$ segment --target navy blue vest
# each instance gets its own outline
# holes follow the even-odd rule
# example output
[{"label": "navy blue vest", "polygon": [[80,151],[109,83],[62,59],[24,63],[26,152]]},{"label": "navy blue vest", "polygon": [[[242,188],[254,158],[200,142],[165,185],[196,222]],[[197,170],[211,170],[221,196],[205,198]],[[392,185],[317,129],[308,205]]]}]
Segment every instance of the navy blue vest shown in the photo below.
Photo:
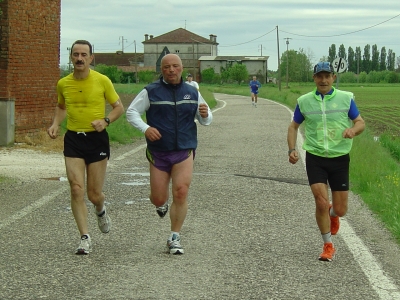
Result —
[{"label": "navy blue vest", "polygon": [[197,145],[197,126],[195,122],[195,116],[198,109],[198,92],[196,88],[185,83],[181,79],[181,83],[177,85],[167,84],[161,79],[144,87],[147,91],[150,102],[150,107],[146,112],[147,125],[157,128],[161,135],[161,139],[154,142],[147,140],[148,149],[155,151],[168,151],[192,149],[196,149]]}]

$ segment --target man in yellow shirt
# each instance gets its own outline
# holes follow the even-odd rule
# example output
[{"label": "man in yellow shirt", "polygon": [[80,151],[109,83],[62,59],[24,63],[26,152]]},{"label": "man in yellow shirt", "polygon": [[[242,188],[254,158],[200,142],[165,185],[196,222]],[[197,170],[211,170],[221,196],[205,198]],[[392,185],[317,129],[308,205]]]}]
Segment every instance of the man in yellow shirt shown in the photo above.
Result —
[{"label": "man in yellow shirt", "polygon": [[[94,205],[99,227],[103,233],[108,233],[111,227],[111,221],[104,204],[105,196],[102,190],[104,185],[107,162],[110,155],[109,137],[105,128],[112,122],[118,119],[124,113],[124,107],[110,80],[105,76],[89,68],[93,59],[92,46],[88,41],[78,40],[72,45],[70,57],[74,67],[73,73],[59,80],[57,85],[58,101],[53,122],[48,131],[49,136],[54,139],[59,134],[59,126],[67,115],[67,132],[64,137],[64,151],[66,170],[71,192],[71,207],[81,238],[76,254],[88,254],[91,250],[91,240],[88,230],[88,212],[84,197],[86,176],[87,194],[88,198]],[[105,113],[106,101],[112,106],[112,110],[106,118]]]}]

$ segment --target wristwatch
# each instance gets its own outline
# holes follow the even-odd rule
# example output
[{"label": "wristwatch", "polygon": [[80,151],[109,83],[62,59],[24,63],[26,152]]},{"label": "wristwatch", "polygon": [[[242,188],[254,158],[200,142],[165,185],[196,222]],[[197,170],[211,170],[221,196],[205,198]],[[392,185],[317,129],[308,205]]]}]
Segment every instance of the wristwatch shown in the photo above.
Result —
[{"label": "wristwatch", "polygon": [[104,117],[104,119],[109,126],[110,124],[110,119],[106,117],[105,119]]},{"label": "wristwatch", "polygon": [[294,151],[297,149],[291,149],[288,151],[288,155],[289,155]]}]

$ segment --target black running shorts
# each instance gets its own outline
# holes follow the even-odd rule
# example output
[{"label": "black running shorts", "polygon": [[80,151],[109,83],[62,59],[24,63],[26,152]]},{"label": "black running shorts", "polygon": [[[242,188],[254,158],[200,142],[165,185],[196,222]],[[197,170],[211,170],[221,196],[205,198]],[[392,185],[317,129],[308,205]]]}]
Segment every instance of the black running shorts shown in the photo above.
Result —
[{"label": "black running shorts", "polygon": [[108,134],[106,130],[99,132],[95,131],[91,132],[76,132],[68,130],[64,137],[64,156],[67,157],[81,158],[84,159],[86,164],[97,162],[110,157],[110,147]]},{"label": "black running shorts", "polygon": [[329,184],[332,191],[349,191],[349,170],[350,158],[349,154],[333,158],[327,158],[314,155],[306,151],[306,169],[309,183],[310,187],[312,184],[319,183]]}]

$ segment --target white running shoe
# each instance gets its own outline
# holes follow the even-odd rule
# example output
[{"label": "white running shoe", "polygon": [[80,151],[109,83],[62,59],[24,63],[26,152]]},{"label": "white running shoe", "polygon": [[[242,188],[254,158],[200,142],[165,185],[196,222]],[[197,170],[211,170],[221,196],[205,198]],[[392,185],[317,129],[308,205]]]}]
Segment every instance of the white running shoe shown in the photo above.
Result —
[{"label": "white running shoe", "polygon": [[168,203],[167,203],[162,206],[156,207],[156,211],[157,213],[160,217],[160,218],[164,218],[168,211],[169,205],[168,207]]},{"label": "white running shoe", "polygon": [[92,250],[92,244],[90,236],[84,235],[81,237],[80,243],[78,247],[75,252],[75,254],[81,255],[85,255],[89,254]]},{"label": "white running shoe", "polygon": [[180,243],[180,236],[176,234],[173,234],[171,239],[168,239],[167,241],[167,245],[170,254],[178,255],[180,254],[184,254],[184,252],[183,248]]},{"label": "white running shoe", "polygon": [[111,220],[107,213],[105,206],[104,208],[104,212],[102,216],[99,216],[95,208],[95,213],[97,217],[98,225],[98,226],[102,233],[107,233],[110,231],[111,227]]}]

